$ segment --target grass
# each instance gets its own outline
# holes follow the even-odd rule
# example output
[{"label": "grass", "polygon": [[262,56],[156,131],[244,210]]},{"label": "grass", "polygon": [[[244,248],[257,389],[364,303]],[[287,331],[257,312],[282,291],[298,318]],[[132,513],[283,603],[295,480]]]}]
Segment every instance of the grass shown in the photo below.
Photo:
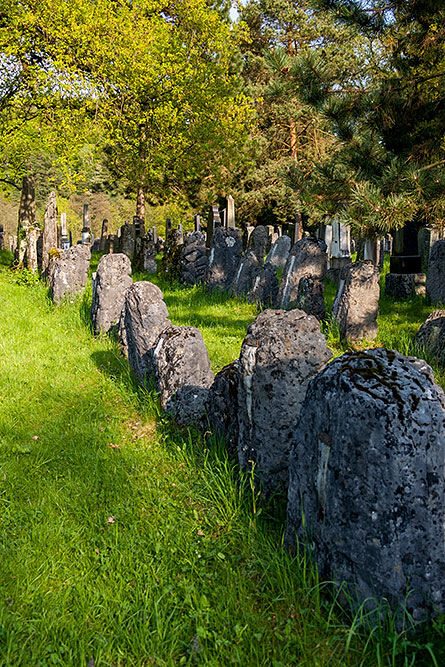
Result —
[{"label": "grass", "polygon": [[[0,665],[104,666],[227,665],[287,667],[291,665],[430,665],[434,653],[440,662],[445,630],[440,620],[417,635],[399,633],[389,624],[369,632],[340,613],[302,551],[293,557],[282,549],[284,515],[258,502],[247,480],[240,484],[236,466],[227,458],[222,445],[189,429],[179,430],[160,414],[156,396],[136,386],[114,343],[106,337],[93,338],[88,324],[89,288],[83,298],[56,308],[42,285],[16,285],[5,269],[0,272],[0,600]],[[241,328],[254,314],[248,305],[213,294],[206,304],[204,292],[164,287],[172,319],[177,323],[199,323],[209,314],[208,339],[217,338],[214,328],[223,327],[226,316],[235,357],[244,333]],[[226,362],[215,346],[212,353],[215,367]],[[184,296],[174,309],[175,290]],[[234,310],[233,303],[240,303],[241,315]]]}]

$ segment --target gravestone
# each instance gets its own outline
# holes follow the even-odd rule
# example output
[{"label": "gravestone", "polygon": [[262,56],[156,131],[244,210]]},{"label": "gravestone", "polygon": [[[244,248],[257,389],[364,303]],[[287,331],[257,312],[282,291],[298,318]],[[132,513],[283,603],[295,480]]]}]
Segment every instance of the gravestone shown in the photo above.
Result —
[{"label": "gravestone", "polygon": [[88,204],[86,202],[83,206],[83,226],[81,232],[81,243],[85,245],[90,245],[91,241],[92,241],[91,236],[91,232],[89,220]]},{"label": "gravestone", "polygon": [[443,238],[443,231],[432,227],[424,227],[418,231],[418,241],[419,253],[421,258],[422,272],[426,273],[428,272],[430,255],[431,249],[435,242]]},{"label": "gravestone", "polygon": [[445,609],[445,543],[443,537],[444,521],[445,397],[441,388],[435,384],[432,369],[422,360],[409,358],[385,349],[374,349],[345,355],[334,360],[310,382],[295,430],[291,451],[286,540],[287,546],[295,546],[295,537],[310,540],[321,577],[333,581],[339,586],[346,582],[354,610],[362,603],[365,611],[371,611],[386,600],[392,610],[405,606],[415,621],[422,621],[431,613],[443,613]]},{"label": "gravestone", "polygon": [[328,362],[332,355],[320,330],[320,325],[316,318],[301,311],[264,310],[249,327],[241,349],[238,403],[239,437],[238,454],[241,470],[250,471],[253,460],[255,467],[255,475],[261,483],[266,496],[276,491],[286,491],[288,478],[288,456],[295,427],[309,380]]},{"label": "gravestone", "polygon": [[442,365],[445,365],[445,310],[436,310],[431,313],[419,329],[415,338],[415,342],[419,347],[424,349],[426,353]]},{"label": "gravestone", "polygon": [[270,263],[278,269],[284,268],[285,265],[288,258],[291,247],[291,240],[287,235],[277,237],[270,250],[266,258],[265,263]]},{"label": "gravestone", "polygon": [[74,296],[83,291],[86,285],[91,255],[90,249],[88,245],[78,244],[65,251],[56,259],[51,280],[51,287],[54,301],[59,304],[65,296]]},{"label": "gravestone", "polygon": [[231,228],[235,228],[236,226],[235,215],[235,206],[234,199],[232,195],[229,195],[227,199],[227,209],[226,207],[227,215],[227,227]]},{"label": "gravestone", "polygon": [[239,360],[237,359],[222,369],[215,377],[208,394],[205,404],[205,414],[203,422],[204,431],[210,430],[213,435],[223,437],[229,452],[232,456],[237,456],[238,436],[238,392],[239,370]]},{"label": "gravestone", "polygon": [[66,213],[60,213],[61,228],[60,226],[61,232],[61,247],[62,251],[68,249],[71,245],[70,238],[68,235],[66,217]]},{"label": "gravestone", "polygon": [[435,242],[431,249],[430,256],[426,288],[428,297],[432,304],[445,304],[445,239],[442,239]]},{"label": "gravestone", "polygon": [[214,204],[210,206],[208,217],[207,226],[206,245],[207,249],[212,247],[212,243],[213,235],[216,229],[221,226],[221,221],[218,205]]},{"label": "gravestone", "polygon": [[259,263],[262,265],[269,249],[269,231],[267,227],[263,225],[259,225],[255,227],[250,235],[248,247],[250,248],[257,258]]},{"label": "gravestone", "polygon": [[101,233],[101,235],[99,243],[99,250],[100,252],[104,252],[106,248],[106,244],[108,235],[108,219],[103,219]]},{"label": "gravestone", "polygon": [[248,292],[247,297],[248,302],[258,304],[264,308],[273,308],[277,298],[279,285],[276,267],[267,261],[263,266],[258,269],[253,281],[252,289]]},{"label": "gravestone", "polygon": [[149,273],[156,273],[157,271],[156,246],[153,232],[148,231],[145,235],[141,240],[142,267],[145,272]]},{"label": "gravestone", "polygon": [[194,217],[194,231],[196,232],[200,232],[201,230],[201,219],[199,214],[195,214]]},{"label": "gravestone", "polygon": [[235,276],[231,284],[230,289],[231,292],[238,295],[247,294],[251,288],[254,280],[255,275],[259,265],[258,259],[252,250],[248,250],[245,255],[241,260]]},{"label": "gravestone", "polygon": [[228,289],[235,276],[241,260],[242,250],[241,231],[237,229],[217,227],[213,233],[212,242],[209,258],[206,282],[210,288],[215,288]]},{"label": "gravestone", "polygon": [[128,257],[122,253],[102,255],[99,262],[94,283],[93,297],[91,311],[93,329],[96,334],[108,332],[111,328],[117,325],[124,305],[127,291],[133,283],[131,276],[131,263]]},{"label": "gravestone", "polygon": [[26,233],[26,245],[25,266],[33,273],[37,273],[39,267],[38,254],[38,246],[39,240],[42,235],[42,230],[34,226],[28,226]]},{"label": "gravestone", "polygon": [[170,281],[179,279],[180,264],[180,260],[182,249],[182,234],[181,230],[175,229],[171,229],[168,233],[164,247],[163,255],[160,264],[160,271],[161,275]]},{"label": "gravestone", "polygon": [[378,304],[380,295],[379,280],[379,270],[372,262],[368,261],[354,263],[343,271],[340,277],[336,296],[332,309],[332,313],[339,327],[341,339],[352,341],[363,339],[374,340],[377,335]]},{"label": "gravestone", "polygon": [[394,274],[388,273],[385,277],[385,294],[399,300],[410,299],[417,295],[424,297],[426,296],[426,275],[422,273],[416,274]]},{"label": "gravestone", "polygon": [[174,416],[177,422],[183,424],[198,422],[202,419],[205,409],[205,403],[213,378],[208,353],[203,339],[199,329],[192,327],[171,326],[159,335],[153,354],[153,358],[156,371],[156,380],[162,407]]},{"label": "gravestone", "polygon": [[120,252],[128,256],[131,261],[134,257],[136,248],[136,228],[134,224],[131,225],[126,222],[121,228]]},{"label": "gravestone", "polygon": [[27,228],[36,226],[35,207],[35,192],[34,177],[24,175],[22,181],[22,185],[19,209],[19,216],[17,230],[16,243],[14,244],[15,254],[15,259],[18,265],[24,264],[27,247]]},{"label": "gravestone", "polygon": [[44,217],[43,241],[42,256],[42,277],[46,280],[48,279],[49,255],[50,250],[54,248],[58,248],[57,237],[57,196],[55,192],[51,192],[48,197]]},{"label": "gravestone", "polygon": [[285,266],[280,284],[277,302],[278,307],[285,309],[293,305],[296,301],[298,294],[298,289],[299,283],[302,277],[311,277],[314,281],[323,280],[326,274],[328,258],[326,252],[326,244],[320,240],[317,241],[314,237],[305,237],[296,243],[291,250]]},{"label": "gravestone", "polygon": [[123,351],[127,354],[130,368],[140,382],[151,379],[155,381],[154,375],[153,352],[159,336],[171,324],[161,290],[155,285],[147,281],[139,281],[130,286],[127,292],[119,324],[119,340]]},{"label": "gravestone", "polygon": [[311,277],[303,276],[299,283],[296,302],[296,308],[302,310],[308,314],[314,315],[317,319],[322,320],[325,316],[324,285],[323,281],[319,280],[315,280]]},{"label": "gravestone", "polygon": [[205,281],[207,270],[207,264],[206,241],[204,233],[200,231],[195,231],[187,236],[185,243],[181,251],[179,266],[179,281],[184,284],[193,285]]}]

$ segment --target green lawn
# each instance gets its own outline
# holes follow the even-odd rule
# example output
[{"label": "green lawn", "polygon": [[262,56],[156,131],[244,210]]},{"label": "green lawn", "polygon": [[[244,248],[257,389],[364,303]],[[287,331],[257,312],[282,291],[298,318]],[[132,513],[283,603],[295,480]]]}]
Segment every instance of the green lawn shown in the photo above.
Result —
[{"label": "green lawn", "polygon": [[[106,337],[92,338],[88,322],[88,296],[57,308],[48,300],[45,286],[15,285],[7,269],[0,270],[0,665],[72,665],[77,666],[227,665],[287,667],[291,665],[431,665],[431,650],[440,651],[444,633],[440,622],[423,637],[411,638],[385,627],[369,633],[340,613],[303,555],[291,558],[281,547],[284,526],[282,502],[266,508],[254,494],[247,478],[240,486],[236,466],[225,457],[223,448],[209,437],[205,443],[196,431],[175,429],[160,413],[156,397],[136,387],[114,343]],[[201,326],[215,370],[237,356],[245,330],[255,313],[251,305],[219,295],[206,296],[200,288],[163,288],[173,322]]]}]

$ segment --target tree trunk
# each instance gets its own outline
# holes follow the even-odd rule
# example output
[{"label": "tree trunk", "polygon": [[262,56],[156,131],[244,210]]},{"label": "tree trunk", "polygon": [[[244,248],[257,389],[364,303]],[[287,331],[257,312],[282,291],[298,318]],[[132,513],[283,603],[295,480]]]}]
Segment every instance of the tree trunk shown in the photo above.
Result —
[{"label": "tree trunk", "polygon": [[35,225],[35,188],[33,176],[24,176],[23,178],[18,220],[17,233],[17,237],[16,260],[19,265],[23,265],[26,252],[27,242],[27,230]]},{"label": "tree trunk", "polygon": [[141,184],[138,188],[136,206],[136,216],[143,222],[145,219],[145,196],[144,189]]}]

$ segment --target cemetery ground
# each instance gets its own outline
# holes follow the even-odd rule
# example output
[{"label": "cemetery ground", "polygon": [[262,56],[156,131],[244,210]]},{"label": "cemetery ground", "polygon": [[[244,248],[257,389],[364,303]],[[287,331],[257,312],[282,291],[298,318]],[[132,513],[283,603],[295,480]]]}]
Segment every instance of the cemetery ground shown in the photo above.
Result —
[{"label": "cemetery ground", "polygon": [[[254,490],[248,475],[240,485],[237,466],[225,456],[223,444],[207,434],[204,441],[197,431],[176,428],[160,411],[155,393],[137,386],[115,342],[108,336],[92,337],[89,321],[90,287],[82,298],[55,307],[42,283],[17,284],[7,267],[0,269],[0,397],[0,665],[128,666],[133,665],[345,665],[439,665],[445,662],[445,620],[440,618],[413,634],[396,631],[390,621],[370,631],[359,615],[353,620],[340,611],[326,584],[320,583],[303,550],[293,556],[283,551],[284,505],[279,498],[265,506]],[[187,288],[162,284],[153,276],[149,277],[162,288],[173,324],[199,326],[216,372],[238,355],[246,329],[257,313],[254,306],[221,293],[207,294],[202,287]],[[408,353],[416,330],[433,309],[420,299],[400,303],[381,297],[378,344]],[[344,351],[334,326],[325,324],[328,344],[337,356]],[[326,300],[332,302],[334,287],[327,285]],[[444,375],[435,368],[437,380],[444,386]]]}]

